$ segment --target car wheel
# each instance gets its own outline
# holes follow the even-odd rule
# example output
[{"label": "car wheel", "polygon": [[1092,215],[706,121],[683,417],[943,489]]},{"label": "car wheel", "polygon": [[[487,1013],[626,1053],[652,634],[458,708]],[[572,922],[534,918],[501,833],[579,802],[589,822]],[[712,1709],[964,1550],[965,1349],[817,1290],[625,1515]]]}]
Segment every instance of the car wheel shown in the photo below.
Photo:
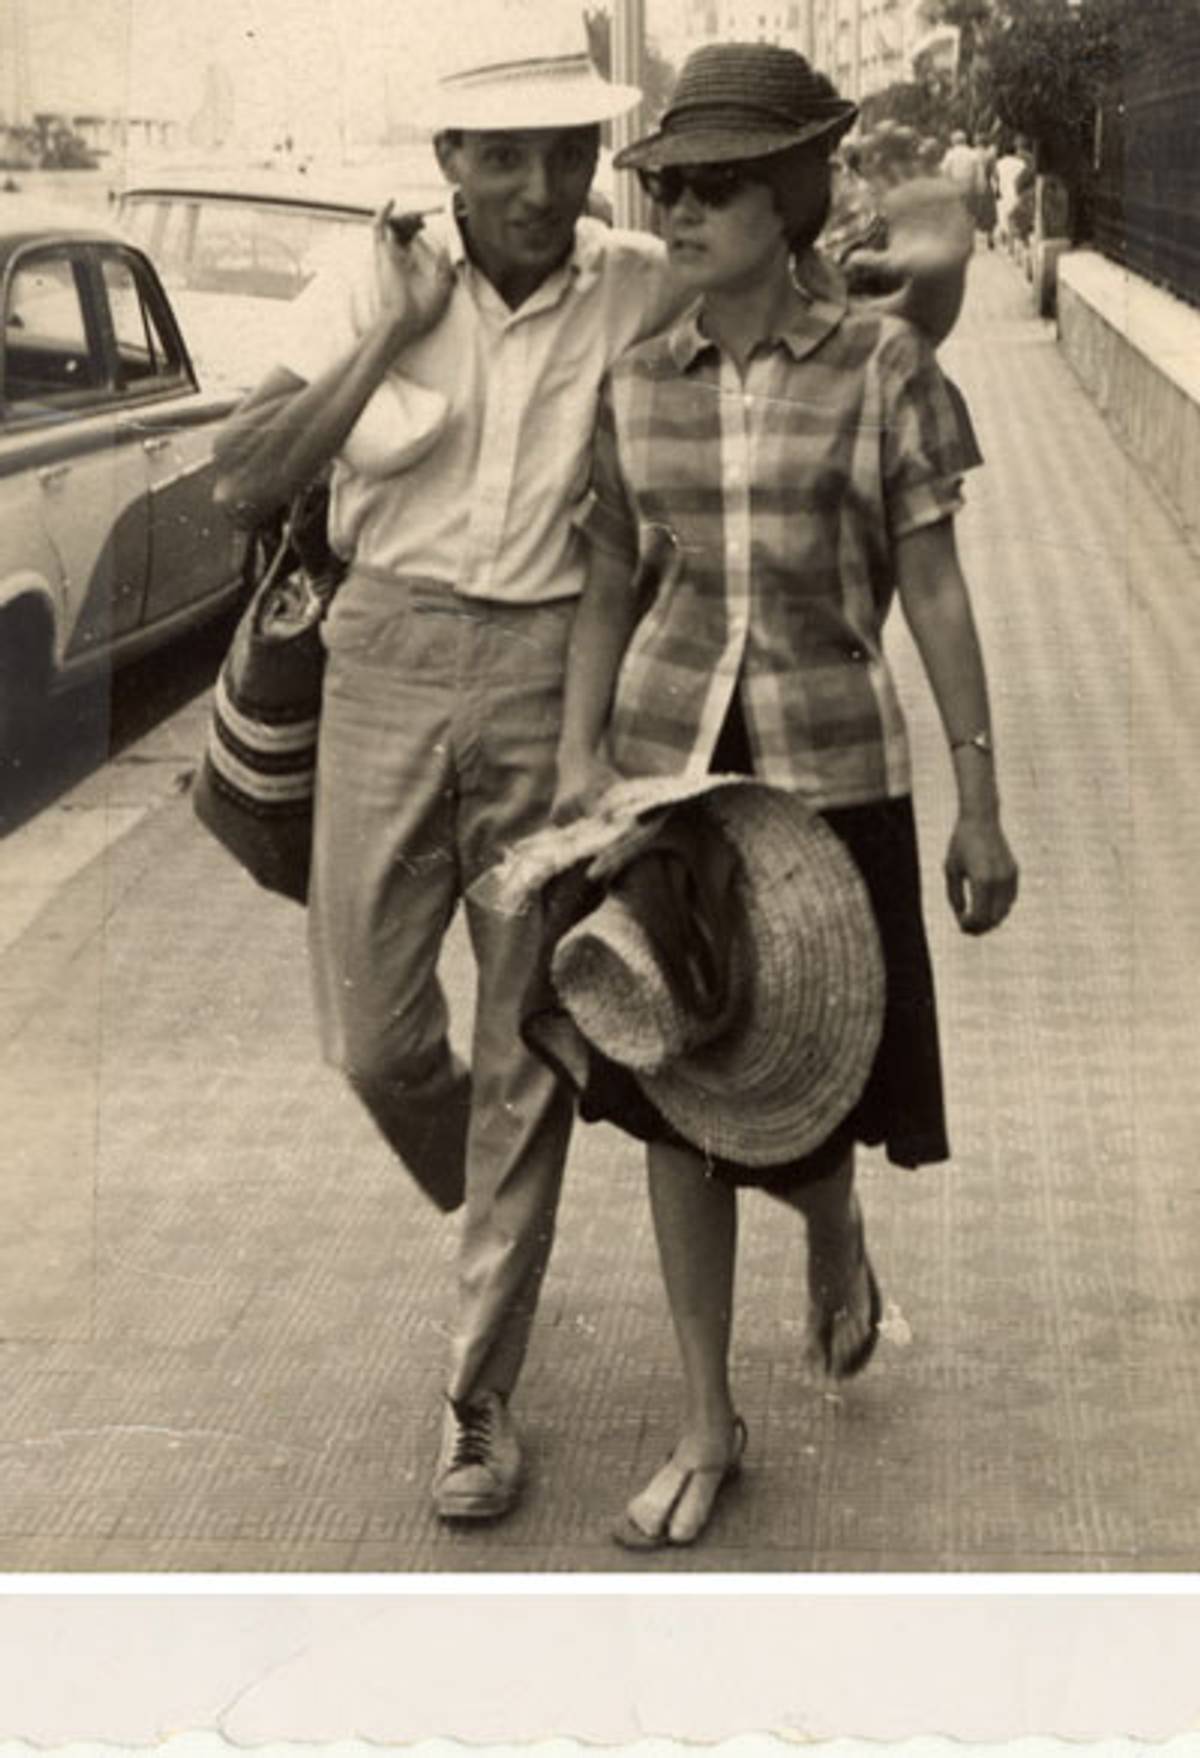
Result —
[{"label": "car wheel", "polygon": [[41,711],[44,706],[49,675],[49,632],[42,612],[17,605],[0,617],[0,784],[10,779],[27,761]]}]

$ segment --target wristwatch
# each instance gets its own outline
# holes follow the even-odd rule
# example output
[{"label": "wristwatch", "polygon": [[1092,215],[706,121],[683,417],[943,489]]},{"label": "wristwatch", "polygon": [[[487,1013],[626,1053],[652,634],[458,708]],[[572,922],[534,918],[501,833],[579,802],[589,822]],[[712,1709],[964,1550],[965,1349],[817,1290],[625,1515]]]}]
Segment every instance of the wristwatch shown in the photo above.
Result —
[{"label": "wristwatch", "polygon": [[968,736],[952,740],[949,747],[952,752],[965,748],[975,748],[986,756],[991,757],[995,754],[991,734],[986,729],[982,729]]}]

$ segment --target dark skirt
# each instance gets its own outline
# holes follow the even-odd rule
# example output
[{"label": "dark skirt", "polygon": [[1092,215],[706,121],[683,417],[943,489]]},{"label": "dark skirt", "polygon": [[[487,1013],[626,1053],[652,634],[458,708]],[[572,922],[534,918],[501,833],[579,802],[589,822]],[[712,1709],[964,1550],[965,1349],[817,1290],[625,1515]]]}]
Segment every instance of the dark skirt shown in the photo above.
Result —
[{"label": "dark skirt", "polygon": [[[890,1161],[908,1168],[949,1158],[933,976],[924,927],[916,830],[911,798],[905,797],[828,810],[819,814],[843,842],[863,877],[878,925],[886,973],[885,1013],[880,1044],[863,1094],[849,1115],[822,1144],[798,1159],[766,1167],[752,1167],[710,1156],[706,1163],[713,1176],[735,1185],[785,1191],[833,1174],[854,1142],[884,1146]],[[608,1120],[638,1140],[691,1146],[662,1115],[630,1072],[594,1051],[586,1090],[579,1095],[580,1116],[586,1121]],[[714,773],[753,773],[744,725],[735,705],[710,764]]]}]

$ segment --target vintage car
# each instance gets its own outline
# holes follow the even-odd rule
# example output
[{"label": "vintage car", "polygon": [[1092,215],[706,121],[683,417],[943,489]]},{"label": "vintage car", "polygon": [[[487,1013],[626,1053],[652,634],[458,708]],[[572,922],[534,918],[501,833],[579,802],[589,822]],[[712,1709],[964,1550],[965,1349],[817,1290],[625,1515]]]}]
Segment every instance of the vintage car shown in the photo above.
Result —
[{"label": "vintage car", "polygon": [[[331,259],[350,232],[362,229],[387,200],[398,214],[429,214],[444,205],[449,193],[427,141],[394,150],[384,163],[301,171],[280,166],[134,167],[117,199],[117,224],[151,256],[171,297],[200,372],[217,371],[253,383],[274,363],[273,350],[278,341],[281,305],[299,296],[323,261]],[[612,223],[610,155],[606,151],[589,202],[589,212]]]},{"label": "vintage car", "polygon": [[277,168],[156,168],[131,175],[117,199],[116,224],[151,257],[170,296],[201,375],[214,371],[254,384],[273,363],[282,306],[301,294],[322,261],[333,256],[350,232],[360,232],[390,196],[398,211],[429,213],[445,199],[446,190],[429,149],[427,165],[398,167],[394,175],[378,168],[303,173]]},{"label": "vintage car", "polygon": [[11,751],[32,723],[42,700],[177,636],[232,603],[244,589],[245,541],[213,506],[212,434],[237,400],[236,383],[206,384],[198,377],[161,280],[146,254],[96,219],[20,196],[0,195],[0,751]]}]

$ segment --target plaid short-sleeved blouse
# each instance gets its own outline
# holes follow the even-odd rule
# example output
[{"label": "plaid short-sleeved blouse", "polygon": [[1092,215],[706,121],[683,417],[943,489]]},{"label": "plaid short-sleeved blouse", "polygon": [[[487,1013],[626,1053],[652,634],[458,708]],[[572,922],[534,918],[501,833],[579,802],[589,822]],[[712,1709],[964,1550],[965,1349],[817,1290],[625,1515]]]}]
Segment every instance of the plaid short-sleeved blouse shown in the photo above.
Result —
[{"label": "plaid short-sleeved blouse", "polygon": [[627,773],[706,770],[736,687],[759,776],[800,791],[817,807],[859,804],[910,792],[910,763],[903,715],[882,649],[882,629],[895,589],[895,540],[958,509],[961,473],[981,461],[961,399],[948,385],[925,338],[901,320],[849,306],[838,273],[813,252],[800,267],[798,295],[785,330],[751,357],[745,379],[699,328],[697,306],[663,335],[631,349],[612,369],[603,391],[594,452],[592,499],[582,524],[591,541],[627,560],[642,610],[618,675],[610,732],[613,759]]}]

